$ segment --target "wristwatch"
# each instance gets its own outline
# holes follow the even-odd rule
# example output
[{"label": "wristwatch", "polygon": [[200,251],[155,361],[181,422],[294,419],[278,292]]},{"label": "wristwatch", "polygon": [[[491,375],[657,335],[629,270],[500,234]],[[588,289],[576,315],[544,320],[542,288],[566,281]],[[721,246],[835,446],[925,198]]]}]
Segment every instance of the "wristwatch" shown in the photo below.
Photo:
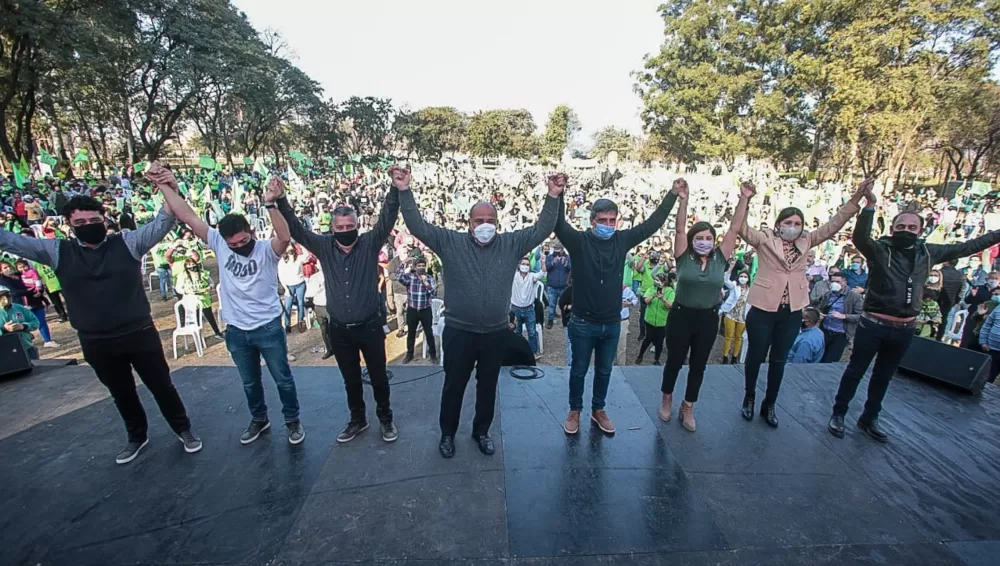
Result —
[{"label": "wristwatch", "polygon": [[266,203],[264,206],[265,209],[277,209],[277,205],[273,203]]}]

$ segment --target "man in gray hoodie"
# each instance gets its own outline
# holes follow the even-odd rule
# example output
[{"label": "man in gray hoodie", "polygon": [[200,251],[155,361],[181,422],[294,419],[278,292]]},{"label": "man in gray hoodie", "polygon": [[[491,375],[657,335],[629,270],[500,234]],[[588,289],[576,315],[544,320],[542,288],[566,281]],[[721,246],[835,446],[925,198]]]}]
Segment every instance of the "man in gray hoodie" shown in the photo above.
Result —
[{"label": "man in gray hoodie", "polygon": [[488,202],[477,203],[470,210],[469,231],[454,231],[430,225],[421,216],[409,187],[399,191],[401,213],[410,232],[439,256],[442,262],[446,296],[442,342],[445,376],[440,413],[441,440],[438,448],[444,458],[452,458],[455,452],[454,437],[457,432],[465,390],[474,368],[477,376],[477,397],[472,436],[484,454],[492,455],[495,449],[488,432],[493,419],[498,379],[505,343],[512,336],[508,326],[511,292],[511,278],[521,259],[551,234],[554,228],[566,179],[563,174],[548,178],[548,193],[538,221],[534,226],[509,233],[497,234],[497,210]]}]

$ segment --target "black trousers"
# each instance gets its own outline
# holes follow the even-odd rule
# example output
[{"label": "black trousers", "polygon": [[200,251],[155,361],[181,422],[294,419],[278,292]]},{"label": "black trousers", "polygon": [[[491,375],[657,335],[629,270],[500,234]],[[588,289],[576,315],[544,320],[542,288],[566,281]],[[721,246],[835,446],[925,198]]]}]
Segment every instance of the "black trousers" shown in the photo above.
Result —
[{"label": "black trousers", "polygon": [[163,415],[176,434],[190,430],[191,426],[183,403],[173,384],[158,333],[154,326],[150,327],[122,336],[110,339],[95,339],[80,337],[81,349],[85,360],[94,370],[98,378],[108,389],[123,420],[130,442],[142,442],[147,439],[148,425],[146,414],[138,395],[133,375],[133,368],[153,396]]},{"label": "black trousers", "polygon": [[674,303],[667,320],[666,331],[667,360],[663,372],[661,391],[665,394],[672,394],[681,368],[690,350],[689,370],[685,395],[685,400],[690,403],[696,402],[704,379],[704,374],[708,359],[718,333],[719,315],[715,309],[689,309]]},{"label": "black trousers", "polygon": [[431,357],[437,357],[432,326],[433,318],[432,309],[429,307],[418,310],[408,307],[406,311],[406,322],[408,331],[407,340],[407,354],[412,357],[414,352],[418,321],[424,332],[424,339],[427,343],[429,353]]},{"label": "black trousers", "polygon": [[862,317],[857,327],[852,354],[841,380],[832,412],[837,415],[846,415],[849,405],[869,365],[875,360],[869,384],[867,400],[860,420],[868,423],[878,417],[886,393],[890,382],[914,337],[914,326],[902,326],[878,323]]},{"label": "black trousers", "polygon": [[445,325],[442,338],[442,348],[445,353],[444,360],[445,379],[442,394],[439,422],[442,436],[454,436],[458,430],[465,391],[474,369],[477,378],[475,413],[472,430],[474,438],[488,434],[494,415],[498,381],[504,350],[510,331],[505,329],[485,334],[479,334],[453,328]]},{"label": "black trousers", "polygon": [[351,422],[362,423],[367,422],[366,409],[364,398],[361,365],[361,354],[364,357],[376,404],[376,413],[380,422],[392,422],[392,413],[390,402],[390,388],[386,372],[385,336],[381,319],[375,317],[368,322],[359,326],[346,326],[333,321],[329,322],[329,336],[331,348],[344,380]]},{"label": "black trousers", "polygon": [[748,346],[744,367],[745,375],[745,394],[751,396],[755,396],[760,367],[766,356],[768,359],[768,380],[764,404],[775,404],[783,377],[789,352],[801,328],[802,320],[802,310],[792,311],[786,303],[780,306],[778,311],[771,312],[752,307],[746,317],[746,327]]},{"label": "black trousers", "polygon": [[663,346],[664,339],[666,332],[666,326],[660,327],[654,326],[643,320],[643,326],[645,329],[645,335],[641,344],[638,356],[641,359],[649,346],[652,345],[654,350],[654,358],[655,362],[659,363]]},{"label": "black trousers", "polygon": [[68,315],[62,300],[60,291],[56,291],[52,292],[49,292],[48,295],[51,300],[53,307],[60,319],[67,319]]},{"label": "black trousers", "polygon": [[824,354],[820,363],[839,363],[848,344],[847,334],[843,332],[832,332],[827,330],[823,330],[825,341],[825,347]]},{"label": "black trousers", "polygon": [[316,316],[318,324],[320,328],[322,339],[327,352],[331,352],[333,351],[329,336],[330,322],[329,314],[325,306],[317,305],[313,304],[312,308]]}]

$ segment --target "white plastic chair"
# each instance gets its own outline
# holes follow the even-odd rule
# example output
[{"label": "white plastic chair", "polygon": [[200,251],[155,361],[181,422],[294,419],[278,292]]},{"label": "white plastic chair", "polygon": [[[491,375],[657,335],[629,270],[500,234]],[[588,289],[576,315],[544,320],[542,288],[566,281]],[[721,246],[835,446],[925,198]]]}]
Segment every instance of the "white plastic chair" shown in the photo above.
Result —
[{"label": "white plastic chair", "polygon": [[[189,351],[187,337],[192,336],[198,356],[203,358],[205,343],[202,334],[203,316],[197,296],[189,295],[176,302],[174,308],[176,322],[177,326],[172,334],[173,355],[175,360],[177,359],[177,337],[183,338],[185,351]],[[184,310],[183,319],[181,313],[182,305]]]},{"label": "white plastic chair", "polygon": [[220,325],[225,323],[222,312],[222,302],[221,287],[221,283],[216,286],[216,294],[218,298],[219,304],[219,314],[218,318]]},{"label": "white plastic chair", "polygon": [[542,324],[536,322],[536,332],[538,348],[538,354],[540,355],[544,353],[544,348],[543,329]]},{"label": "white plastic chair", "polygon": [[[438,352],[439,361],[443,366],[443,358],[442,337],[444,325],[443,311],[444,305],[444,301],[440,299],[432,299],[431,303],[432,317],[432,326],[431,330],[436,342],[436,348]],[[428,350],[426,337],[423,337],[422,355],[425,360],[428,356]]]},{"label": "white plastic chair", "polygon": [[156,278],[159,282],[159,275],[156,269],[149,271],[148,275],[147,275],[149,291],[152,292],[154,288],[153,287],[153,278]]},{"label": "white plastic chair", "polygon": [[747,354],[748,346],[748,335],[746,331],[743,332],[743,337],[740,354],[739,355],[739,363],[744,365]]},{"label": "white plastic chair", "polygon": [[952,341],[960,343],[963,337],[964,329],[969,313],[967,310],[959,310],[957,306],[952,309],[948,318],[946,330],[943,337],[945,341]]},{"label": "white plastic chair", "polygon": [[141,262],[141,273],[142,275],[146,275],[147,271],[147,266],[148,262],[149,254],[145,254],[147,255],[143,255]]}]

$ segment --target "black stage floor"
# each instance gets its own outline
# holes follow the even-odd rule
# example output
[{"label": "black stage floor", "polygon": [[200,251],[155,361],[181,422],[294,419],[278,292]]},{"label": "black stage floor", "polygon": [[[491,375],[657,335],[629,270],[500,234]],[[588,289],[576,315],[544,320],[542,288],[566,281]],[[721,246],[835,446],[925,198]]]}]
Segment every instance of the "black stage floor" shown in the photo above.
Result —
[{"label": "black stage floor", "polygon": [[[980,399],[907,377],[893,382],[882,419],[891,442],[879,445],[853,428],[865,395],[854,401],[846,439],[834,439],[824,429],[842,365],[789,367],[779,407],[780,429],[741,420],[742,375],[739,367],[711,366],[697,407],[698,433],[688,433],[676,422],[658,421],[660,367],[625,367],[615,369],[607,407],[619,430],[612,438],[587,425],[571,439],[560,428],[567,409],[567,369],[546,367],[543,379],[523,382],[503,375],[493,433],[498,453],[484,458],[469,438],[473,387],[469,387],[455,459],[446,462],[437,453],[437,412],[443,375],[428,367],[395,368],[393,402],[401,439],[392,445],[383,444],[374,427],[346,446],[333,442],[346,417],[345,394],[336,368],[294,367],[308,437],[302,446],[289,446],[279,425],[251,446],[241,446],[237,439],[248,418],[242,389],[233,367],[185,368],[174,375],[205,449],[188,456],[166,426],[145,389],[141,391],[151,422],[151,445],[133,465],[117,466],[112,461],[124,438],[115,408],[87,367],[63,368],[0,383],[0,489],[0,565],[238,564],[278,566],[363,563],[403,565],[766,564],[1000,565],[1000,391],[989,385]],[[272,419],[281,420],[273,383],[267,383]]]}]

